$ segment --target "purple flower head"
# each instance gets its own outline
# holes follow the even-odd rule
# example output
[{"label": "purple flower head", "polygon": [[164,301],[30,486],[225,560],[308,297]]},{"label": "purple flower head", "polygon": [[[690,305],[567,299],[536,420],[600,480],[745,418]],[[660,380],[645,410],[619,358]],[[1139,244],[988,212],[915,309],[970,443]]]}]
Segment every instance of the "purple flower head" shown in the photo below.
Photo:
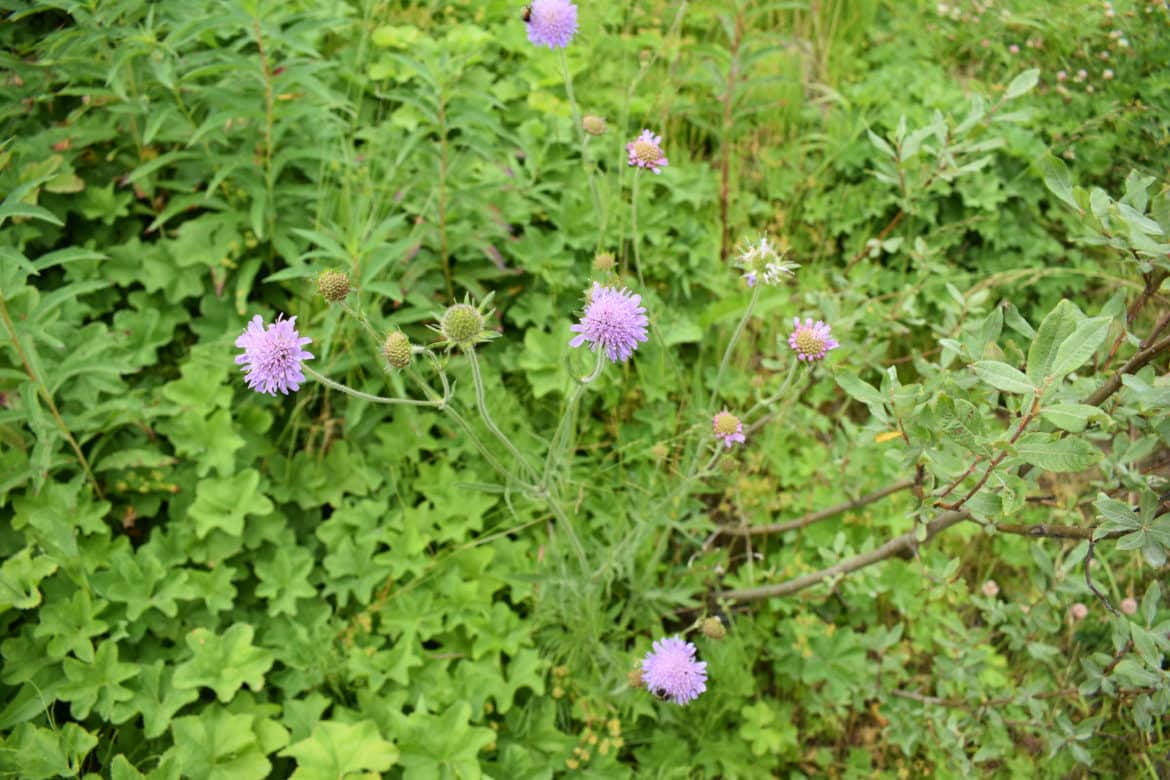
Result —
[{"label": "purple flower head", "polygon": [[680,705],[684,705],[693,700],[706,690],[706,662],[695,661],[696,648],[692,643],[683,641],[676,636],[655,641],[642,663],[642,679],[649,691]]},{"label": "purple flower head", "polygon": [[732,447],[734,443],[741,443],[745,441],[742,421],[736,416],[725,409],[713,416],[713,429],[716,437],[722,440],[727,448]]},{"label": "purple flower head", "polygon": [[793,319],[794,329],[788,340],[788,344],[796,352],[798,360],[811,362],[823,359],[828,351],[836,348],[840,345],[831,335],[830,327],[822,321],[818,321],[814,324],[812,320],[807,318],[802,325],[798,317]]},{"label": "purple flower head", "polygon": [[567,47],[578,30],[577,18],[578,10],[575,4],[566,0],[533,0],[524,13],[529,41],[538,46],[546,46],[551,49]]},{"label": "purple flower head", "polygon": [[570,346],[578,347],[587,342],[593,351],[602,346],[611,362],[627,361],[640,342],[646,342],[648,321],[645,308],[640,305],[642,296],[632,293],[626,288],[619,289],[603,286],[595,281],[580,323],[571,326],[570,330],[579,334],[570,341]]},{"label": "purple flower head", "polygon": [[668,165],[668,161],[663,154],[661,147],[661,136],[656,136],[649,129],[644,129],[639,137],[627,144],[628,158],[628,165],[650,170],[653,174],[658,174],[661,168]]},{"label": "purple flower head", "polygon": [[302,361],[314,358],[312,354],[302,349],[304,345],[311,343],[311,338],[301,337],[295,327],[296,316],[283,320],[279,314],[276,321],[265,329],[263,318],[257,314],[249,323],[234,344],[245,352],[234,359],[236,363],[243,366],[248,386],[258,392],[275,395],[278,390],[283,394],[298,390],[305,377],[302,371]]}]

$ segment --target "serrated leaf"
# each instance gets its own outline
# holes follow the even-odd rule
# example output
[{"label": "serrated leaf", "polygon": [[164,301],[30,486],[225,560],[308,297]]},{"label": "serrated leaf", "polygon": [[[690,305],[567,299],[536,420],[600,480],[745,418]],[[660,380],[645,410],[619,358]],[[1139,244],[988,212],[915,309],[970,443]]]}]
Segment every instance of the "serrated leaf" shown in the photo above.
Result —
[{"label": "serrated leaf", "polygon": [[42,598],[38,585],[47,577],[57,570],[58,564],[45,556],[32,557],[33,547],[26,547],[18,553],[8,558],[0,568],[0,615],[11,608],[30,609],[39,605]]},{"label": "serrated leaf", "polygon": [[271,513],[274,508],[273,502],[259,492],[260,474],[254,469],[248,469],[232,476],[200,480],[196,489],[196,498],[188,511],[188,518],[193,521],[196,535],[200,539],[204,539],[214,530],[218,529],[231,536],[239,536],[243,533],[245,517],[250,514],[261,516]]},{"label": "serrated leaf", "polygon": [[214,706],[206,709],[199,715],[176,718],[172,725],[174,745],[169,752],[184,777],[193,780],[248,780],[268,777],[271,765],[257,744],[257,739],[252,727],[255,715],[233,714],[219,707]]},{"label": "serrated leaf", "polygon": [[253,646],[254,631],[251,625],[236,622],[221,636],[203,628],[192,630],[187,637],[187,644],[194,656],[176,669],[173,682],[175,688],[179,690],[200,687],[212,688],[221,702],[229,702],[242,685],[247,684],[255,692],[263,687],[265,673],[270,669],[274,661],[272,653],[266,649]]},{"label": "serrated leaf", "polygon": [[1024,373],[1007,364],[997,361],[984,360],[975,362],[972,367],[981,380],[1001,391],[1017,394],[1033,392],[1035,388]]},{"label": "serrated leaf", "polygon": [[137,665],[118,662],[118,647],[114,640],[106,640],[99,645],[92,664],[66,657],[63,666],[67,681],[59,690],[60,697],[71,703],[71,711],[75,718],[86,718],[93,709],[106,720],[111,718],[115,705],[133,697],[133,692],[120,684],[136,675]]},{"label": "serrated leaf", "polygon": [[1102,453],[1085,440],[1077,438],[1053,438],[1051,434],[1034,433],[1024,435],[1015,445],[1016,453],[1028,463],[1050,472],[1077,472],[1088,468],[1100,460]]},{"label": "serrated leaf", "polygon": [[398,761],[399,751],[392,743],[382,738],[375,724],[368,720],[353,724],[338,723],[329,721],[318,723],[314,728],[310,737],[286,748],[280,755],[294,757],[298,763],[292,776],[292,780],[340,780],[366,772],[386,772]]}]

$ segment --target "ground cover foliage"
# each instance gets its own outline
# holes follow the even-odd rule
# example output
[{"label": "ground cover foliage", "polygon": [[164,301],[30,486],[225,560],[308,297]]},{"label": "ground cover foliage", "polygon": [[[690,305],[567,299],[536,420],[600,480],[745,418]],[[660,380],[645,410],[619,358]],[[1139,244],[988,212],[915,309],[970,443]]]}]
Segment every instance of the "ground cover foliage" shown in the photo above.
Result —
[{"label": "ground cover foliage", "polygon": [[[23,778],[656,777],[1164,777],[1170,770],[1167,597],[1170,307],[1167,303],[1170,13],[1163,2],[582,3],[577,34],[563,52],[577,106],[569,100],[559,51],[531,44],[516,2],[375,2],[371,0],[7,1],[0,80],[0,553],[0,775]],[[372,396],[428,399],[378,348],[390,331],[424,345],[440,339],[427,328],[450,303],[488,298],[490,341],[415,360],[429,387],[450,384],[444,408],[371,402],[311,379],[290,395],[259,395],[243,384],[233,344],[252,316],[294,315],[322,376]],[[651,336],[585,387],[595,357],[568,344],[593,282],[640,293]],[[684,707],[651,695],[637,671],[653,640],[677,634],[694,643],[707,671],[706,691]],[[747,284],[737,262],[764,235],[800,268],[777,284]],[[788,343],[793,317],[827,321],[840,345],[822,360],[798,361]],[[628,166],[626,144],[646,127],[659,135],[668,164],[657,176]],[[743,443],[714,440],[711,416],[725,408],[744,419]],[[353,290],[337,305],[317,293],[322,271],[345,272]],[[582,136],[576,110],[607,120],[605,135]]]}]

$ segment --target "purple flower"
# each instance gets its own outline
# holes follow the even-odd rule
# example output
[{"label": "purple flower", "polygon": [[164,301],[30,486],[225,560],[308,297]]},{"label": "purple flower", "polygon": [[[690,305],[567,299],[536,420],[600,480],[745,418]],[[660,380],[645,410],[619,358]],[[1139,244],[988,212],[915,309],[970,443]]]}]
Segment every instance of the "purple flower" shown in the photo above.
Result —
[{"label": "purple flower", "polygon": [[277,320],[265,329],[262,317],[257,314],[249,323],[234,344],[245,352],[234,359],[236,363],[243,366],[248,386],[258,392],[275,395],[277,390],[287,395],[289,391],[297,391],[305,379],[301,365],[302,361],[313,358],[312,354],[302,349],[304,345],[311,343],[311,338],[301,337],[295,327],[296,316],[283,320],[279,314]]},{"label": "purple flower", "polygon": [[577,18],[578,10],[574,3],[567,0],[535,0],[526,8],[524,17],[526,22],[528,38],[530,42],[538,46],[547,46],[551,49],[567,47],[578,30]]},{"label": "purple flower", "polygon": [[716,437],[722,439],[727,448],[732,447],[734,443],[741,443],[745,441],[742,421],[736,416],[725,409],[713,416],[713,429]]},{"label": "purple flower", "polygon": [[822,321],[818,321],[814,324],[812,320],[807,318],[803,325],[798,317],[793,319],[794,329],[788,340],[788,344],[796,353],[799,360],[810,362],[823,359],[829,350],[836,349],[840,345],[831,335],[830,327]]},{"label": "purple flower", "polygon": [[678,636],[654,641],[651,652],[647,654],[642,663],[642,679],[648,690],[680,705],[684,705],[693,700],[706,690],[706,662],[695,661],[696,648],[692,643],[683,641]]},{"label": "purple flower", "polygon": [[570,330],[579,334],[570,341],[570,346],[578,347],[587,342],[594,352],[600,345],[612,362],[627,361],[640,342],[646,342],[648,321],[645,308],[641,306],[641,296],[632,293],[626,288],[619,289],[603,286],[595,281],[580,323],[571,326]]},{"label": "purple flower", "polygon": [[629,156],[627,164],[649,170],[654,174],[658,174],[661,168],[668,165],[668,160],[663,155],[661,147],[661,136],[655,136],[649,129],[644,129],[640,135],[626,146]]}]

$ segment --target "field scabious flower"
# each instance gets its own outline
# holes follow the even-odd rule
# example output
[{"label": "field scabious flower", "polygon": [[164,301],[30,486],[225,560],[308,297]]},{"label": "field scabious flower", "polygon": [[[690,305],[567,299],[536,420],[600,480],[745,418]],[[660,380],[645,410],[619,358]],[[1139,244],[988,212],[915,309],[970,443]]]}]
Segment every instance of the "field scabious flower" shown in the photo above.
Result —
[{"label": "field scabious flower", "polygon": [[295,327],[296,316],[283,320],[279,314],[275,322],[265,328],[263,318],[257,314],[249,323],[234,344],[245,352],[235,358],[235,362],[242,366],[248,386],[258,392],[275,395],[278,390],[286,395],[291,391],[297,391],[305,379],[301,363],[314,357],[301,347],[312,342],[309,337],[301,337]]},{"label": "field scabious flower", "polygon": [[823,359],[830,350],[839,347],[839,343],[832,337],[830,326],[819,320],[815,323],[809,318],[802,324],[797,316],[794,321],[794,330],[788,340],[788,344],[796,353],[798,360],[811,362]]},{"label": "field scabious flower", "polygon": [[642,679],[648,690],[680,705],[684,705],[693,700],[706,690],[706,662],[695,661],[696,648],[692,643],[684,641],[676,636],[655,641],[642,663]]},{"label": "field scabious flower", "polygon": [[715,415],[713,419],[713,429],[716,437],[722,440],[727,448],[732,447],[734,443],[741,443],[745,441],[742,421],[735,415],[725,409]]},{"label": "field scabious flower", "polygon": [[668,166],[668,161],[665,157],[661,148],[662,141],[661,136],[657,136],[645,128],[639,136],[627,144],[628,158],[628,165],[650,170],[653,174],[658,174],[661,168]]},{"label": "field scabious flower", "polygon": [[578,30],[577,16],[578,12],[576,5],[568,0],[535,0],[526,8],[525,17],[528,39],[536,46],[546,46],[551,49],[567,47]]},{"label": "field scabious flower", "polygon": [[613,362],[627,361],[640,342],[646,342],[648,321],[645,308],[641,306],[641,296],[632,293],[626,288],[618,289],[604,286],[595,282],[592,289],[580,323],[571,326],[570,330],[579,334],[570,341],[570,346],[577,347],[588,342],[592,351],[596,351],[598,347],[604,348],[606,356]]}]

